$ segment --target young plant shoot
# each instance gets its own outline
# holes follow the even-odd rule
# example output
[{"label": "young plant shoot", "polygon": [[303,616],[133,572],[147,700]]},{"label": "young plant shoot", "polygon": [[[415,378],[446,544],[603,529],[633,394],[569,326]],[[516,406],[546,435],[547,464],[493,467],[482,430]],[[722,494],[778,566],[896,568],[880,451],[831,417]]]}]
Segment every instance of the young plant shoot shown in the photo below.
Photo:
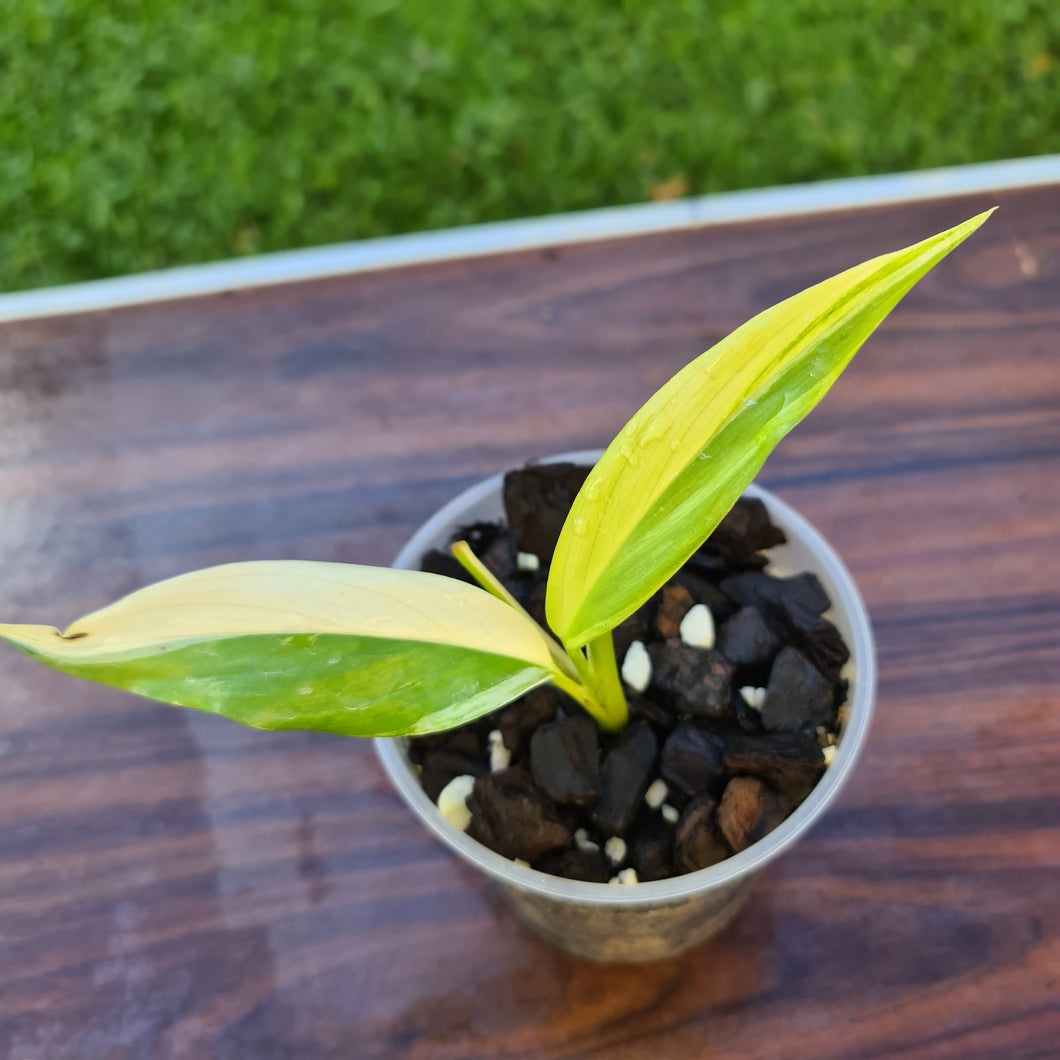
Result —
[{"label": "young plant shoot", "polygon": [[524,611],[463,542],[453,552],[482,588],[427,573],[321,562],[287,561],[237,563],[189,573],[142,589],[60,631],[50,626],[0,625],[0,636],[47,666],[172,704],[216,713],[264,729],[313,729],[354,736],[420,734],[449,729],[496,710],[542,683],[551,682],[578,702],[605,729],[619,729],[628,719],[611,631],[667,582],[717,526],[783,436],[818,403],[875,327],[920,278],[986,220],[985,213],[913,246],[870,260],[804,291],[756,316],[679,372],[635,414],[590,473],[562,529],[547,582],[546,613],[556,640]]}]

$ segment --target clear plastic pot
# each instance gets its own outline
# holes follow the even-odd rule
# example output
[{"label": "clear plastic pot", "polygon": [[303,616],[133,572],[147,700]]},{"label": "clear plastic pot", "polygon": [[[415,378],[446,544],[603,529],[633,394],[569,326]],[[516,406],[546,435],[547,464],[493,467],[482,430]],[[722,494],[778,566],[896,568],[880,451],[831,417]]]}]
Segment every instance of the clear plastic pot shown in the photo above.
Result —
[{"label": "clear plastic pot", "polygon": [[[719,932],[747,899],[754,873],[794,843],[826,810],[851,772],[867,733],[875,698],[876,678],[875,650],[868,614],[849,573],[823,537],[794,510],[760,487],[750,486],[746,494],[763,499],[774,522],[784,530],[789,543],[771,550],[773,567],[782,574],[813,571],[834,603],[829,615],[850,648],[851,660],[844,672],[850,683],[847,713],[835,759],[804,803],[773,832],[746,850],[710,868],[670,879],[622,886],[571,881],[520,866],[476,842],[445,820],[421,788],[407,754],[407,741],[399,739],[376,740],[378,755],[400,794],[428,828],[455,853],[497,881],[521,919],[545,939],[574,954],[599,962],[641,962],[671,957]],[[454,529],[465,524],[503,519],[501,474],[468,489],[426,522],[397,556],[394,567],[417,570],[423,554],[433,547],[445,548]],[[590,465],[599,458],[599,451],[581,451],[553,457],[546,462],[568,461]]]}]

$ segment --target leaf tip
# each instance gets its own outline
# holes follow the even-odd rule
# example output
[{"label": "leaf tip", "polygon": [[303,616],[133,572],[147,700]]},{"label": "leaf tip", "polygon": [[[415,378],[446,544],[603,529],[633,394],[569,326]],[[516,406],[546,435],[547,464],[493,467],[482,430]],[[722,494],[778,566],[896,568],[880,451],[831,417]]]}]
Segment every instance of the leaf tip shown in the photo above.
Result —
[{"label": "leaf tip", "polygon": [[0,640],[4,640],[23,651],[32,650],[40,650],[51,642],[63,640],[63,636],[57,628],[51,626],[18,624],[0,624]]},{"label": "leaf tip", "polygon": [[974,216],[956,227],[954,231],[962,233],[962,236],[970,234],[976,230],[990,218],[994,212],[998,210],[1000,206],[996,205]]}]

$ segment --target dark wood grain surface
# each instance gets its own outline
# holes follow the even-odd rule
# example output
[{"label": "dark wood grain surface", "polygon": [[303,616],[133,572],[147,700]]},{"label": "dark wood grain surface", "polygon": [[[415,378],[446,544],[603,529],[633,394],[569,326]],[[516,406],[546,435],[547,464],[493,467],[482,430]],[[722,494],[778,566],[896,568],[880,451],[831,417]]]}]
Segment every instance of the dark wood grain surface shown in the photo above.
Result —
[{"label": "dark wood grain surface", "polygon": [[835,808],[803,843],[761,875],[752,899],[726,936],[677,960],[638,968],[598,968],[553,951],[517,926],[486,882],[435,845],[389,788],[368,744],[315,734],[263,734],[60,676],[6,649],[0,655],[0,1053],[16,1060],[458,1058],[1044,1058],[1060,1055],[1060,489],[1060,188],[730,227],[387,272],[0,328],[0,602],[5,620],[61,624],[138,586],[197,566],[249,558],[290,557],[387,563],[417,523],[469,483],[533,456],[604,443],[666,376],[757,310],[869,255],[905,245],[1000,201],[1000,212],[907,298],[822,405],[775,453],[761,479],[813,519],[844,555],[868,600],[878,638],[882,673],[877,717],[863,761]]}]

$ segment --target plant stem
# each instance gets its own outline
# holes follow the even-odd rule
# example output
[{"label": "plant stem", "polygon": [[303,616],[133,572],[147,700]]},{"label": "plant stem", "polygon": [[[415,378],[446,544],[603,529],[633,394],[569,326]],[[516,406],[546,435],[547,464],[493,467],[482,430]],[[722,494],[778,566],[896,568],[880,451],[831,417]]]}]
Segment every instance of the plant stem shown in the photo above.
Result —
[{"label": "plant stem", "polygon": [[619,675],[611,630],[587,643],[588,662],[595,679],[597,695],[607,710],[610,721],[608,727],[615,730],[620,729],[628,723],[629,718],[628,707]]},{"label": "plant stem", "polygon": [[611,730],[621,729],[628,721],[628,709],[618,672],[611,632],[609,631],[587,644],[585,654],[580,649],[570,652],[570,657],[583,684],[590,690],[600,709],[596,716],[602,727]]},{"label": "plant stem", "polygon": [[554,671],[550,679],[551,683],[579,704],[596,722],[601,728],[608,729],[612,728],[607,715],[602,706],[587,686],[580,682],[567,677],[558,671]]},{"label": "plant stem", "polygon": [[607,633],[589,644],[587,655],[580,650],[568,654],[529,614],[472,551],[466,541],[459,541],[450,546],[453,555],[482,588],[498,599],[517,610],[537,625],[546,641],[555,667],[550,680],[555,686],[580,704],[601,727],[608,730],[618,730],[628,722],[628,710],[618,675],[611,634]]},{"label": "plant stem", "polygon": [[537,626],[547,643],[551,657],[557,668],[572,682],[578,675],[567,654],[557,641],[544,629],[533,618],[473,552],[465,540],[450,545],[451,552],[464,569],[476,580],[481,587],[495,597],[518,611]]}]

